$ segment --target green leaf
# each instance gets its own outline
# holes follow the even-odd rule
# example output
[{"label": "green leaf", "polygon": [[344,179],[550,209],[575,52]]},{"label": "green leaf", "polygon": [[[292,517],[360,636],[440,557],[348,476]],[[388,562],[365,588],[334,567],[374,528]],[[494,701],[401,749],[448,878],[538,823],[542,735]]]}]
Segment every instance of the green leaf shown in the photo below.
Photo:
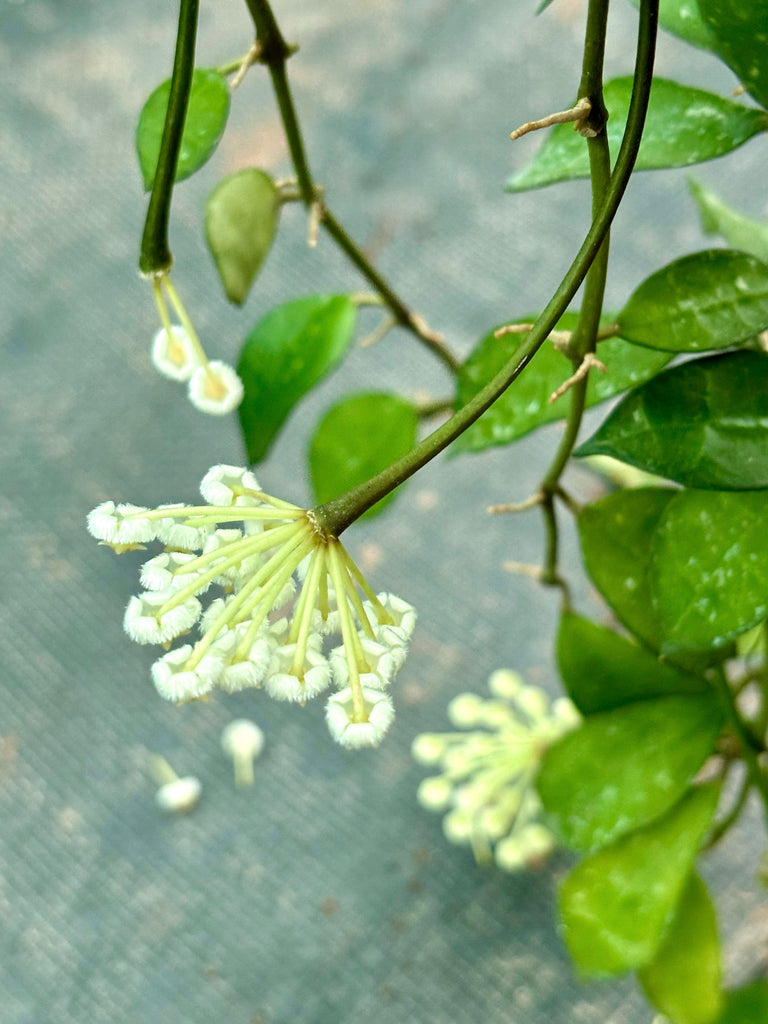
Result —
[{"label": "green leaf", "polygon": [[692,178],[688,178],[689,188],[699,208],[702,229],[705,234],[720,234],[732,248],[752,254],[764,262],[768,262],[768,223],[751,220],[724,203],[714,192]]},{"label": "green leaf", "polygon": [[244,384],[244,397],[238,411],[249,460],[255,463],[264,458],[272,442],[295,405],[313,387],[340,361],[350,343],[356,326],[357,308],[347,295],[316,295],[295,300],[274,308],[250,332],[241,351],[238,372]]},{"label": "green leaf", "polygon": [[764,1024],[768,1019],[768,982],[764,980],[758,980],[740,989],[726,993],[726,1003],[721,1015],[717,1020],[717,1024]]},{"label": "green leaf", "polygon": [[566,846],[585,851],[601,848],[626,833],[655,820],[676,803],[713,748],[722,724],[722,710],[716,695],[674,695],[638,702],[587,718],[578,729],[564,736],[545,753],[536,786],[554,829]]},{"label": "green leaf", "polygon": [[[549,341],[545,343],[518,379],[453,445],[452,452],[478,452],[493,446],[508,444],[538,427],[566,417],[569,402],[564,397],[550,405],[549,397],[572,373],[571,363]],[[608,372],[589,374],[586,405],[593,406],[651,377],[673,357],[669,354],[655,353],[653,358],[648,358],[649,351],[628,343],[617,336],[599,342],[598,353]],[[496,374],[520,344],[515,335],[507,334],[497,339],[492,330],[482,339],[459,369],[457,381],[457,408],[466,403]],[[558,322],[556,329],[573,331],[578,323],[578,313],[566,313]],[[607,313],[603,318],[604,325],[614,322],[615,316]],[[530,324],[536,316],[516,322]]]},{"label": "green leaf", "polygon": [[668,370],[628,394],[611,413],[595,434],[573,453],[578,457],[600,454],[608,455],[650,472],[694,488],[733,490],[768,488],[768,356],[758,352],[742,351],[692,361]]},{"label": "green leaf", "polygon": [[717,786],[694,787],[662,818],[626,836],[582,861],[566,878],[560,889],[559,898],[565,941],[579,970],[587,976],[610,976],[643,967],[652,960],[672,919],[701,841],[715,810],[718,794]]},{"label": "green leaf", "polygon": [[680,352],[723,348],[747,340],[768,326],[768,266],[749,254],[725,249],[711,249],[691,254],[675,261],[649,277],[635,290],[617,320],[621,334],[629,341],[654,348]]},{"label": "green leaf", "polygon": [[[411,449],[416,441],[418,419],[416,411],[411,404],[394,394],[370,392],[349,396],[329,409],[319,424],[311,441],[309,459],[313,489],[318,503],[324,503],[365,481]],[[362,518],[370,517],[382,511],[399,492],[399,487],[369,509]]]},{"label": "green leaf", "polygon": [[716,914],[705,885],[696,873],[691,873],[669,928],[653,960],[638,971],[638,978],[648,998],[655,1007],[677,1024],[711,1024],[717,1018],[723,1003],[721,984],[722,971]]},{"label": "green leaf", "polygon": [[768,11],[764,0],[699,0],[700,13],[713,41],[713,47],[720,57],[731,69],[754,99],[764,107],[768,107],[768,65],[765,60],[768,49]]},{"label": "green leaf", "polygon": [[[217,146],[225,127],[229,111],[230,95],[225,78],[213,69],[196,69],[193,74],[190,94],[175,176],[177,182],[190,176],[208,161]],[[170,92],[170,78],[153,91],[142,108],[137,126],[135,143],[146,190],[151,190],[154,180]]]},{"label": "green leaf", "polygon": [[702,678],[675,670],[669,664],[658,661],[651,653],[614,632],[571,612],[565,612],[561,619],[557,642],[558,665],[564,685],[571,699],[583,715],[591,715],[635,702],[668,695],[705,692],[708,686]]},{"label": "green leaf", "polygon": [[[693,45],[706,50],[712,50],[713,44],[707,28],[702,19],[697,0],[661,0],[659,8],[659,23],[662,28]],[[639,0],[630,0],[635,7],[639,7]]]},{"label": "green leaf", "polygon": [[[638,171],[691,165],[718,157],[730,152],[758,133],[768,129],[768,117],[765,112],[748,108],[705,91],[681,85],[666,79],[654,78],[647,117],[636,165]],[[589,177],[588,151],[584,139],[568,124],[561,124],[552,129],[532,162],[511,177],[506,184],[506,191],[519,192],[541,187],[561,181]],[[613,160],[618,153],[626,124],[633,79],[626,77],[607,82],[604,92],[605,102],[610,113],[607,134]]]},{"label": "green leaf", "polygon": [[255,168],[247,168],[225,178],[213,190],[208,197],[205,208],[205,237],[228,299],[240,305],[245,301],[252,284],[272,244],[278,225],[280,206],[279,194],[271,177],[263,171]]},{"label": "green leaf", "polygon": [[653,539],[649,580],[659,623],[664,636],[663,654],[682,650],[707,650],[721,647],[768,616],[768,546],[764,543],[768,518],[768,492],[681,491],[671,499],[659,517]]},{"label": "green leaf", "polygon": [[636,490],[616,492],[584,508],[577,519],[583,556],[587,571],[595,585],[622,623],[651,649],[659,651],[663,639],[657,614],[652,604],[648,573],[651,539],[664,509],[677,492],[671,489],[641,488]]}]

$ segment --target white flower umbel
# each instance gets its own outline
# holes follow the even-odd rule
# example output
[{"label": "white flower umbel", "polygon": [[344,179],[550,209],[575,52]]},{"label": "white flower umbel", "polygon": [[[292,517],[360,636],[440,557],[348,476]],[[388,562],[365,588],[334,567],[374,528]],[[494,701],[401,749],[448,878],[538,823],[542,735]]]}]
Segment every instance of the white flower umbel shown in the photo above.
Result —
[{"label": "white flower umbel", "polygon": [[244,391],[242,381],[234,369],[228,364],[218,360],[214,360],[196,368],[189,381],[188,396],[190,401],[198,410],[215,415],[225,415],[237,408],[242,400]]},{"label": "white flower umbel", "polygon": [[151,354],[152,363],[161,374],[172,380],[183,382],[189,379],[199,364],[197,352],[190,336],[183,326],[171,324],[170,331],[165,327],[161,327],[155,335],[152,343]]},{"label": "white flower umbel", "polygon": [[506,669],[492,673],[488,685],[494,698],[487,700],[474,693],[460,694],[451,701],[447,710],[452,723],[467,732],[421,734],[414,739],[411,753],[418,762],[441,767],[442,773],[423,779],[417,794],[420,803],[427,809],[446,813],[443,823],[444,834],[451,843],[470,844],[479,863],[494,860],[505,871],[516,871],[542,864],[556,844],[552,833],[538,820],[543,808],[533,785],[546,749],[580,723],[580,716],[570,700],[562,697],[551,706],[543,689],[527,686],[519,675]]},{"label": "white flower umbel", "polygon": [[326,719],[330,733],[339,744],[347,748],[354,749],[378,746],[394,720],[395,715],[394,706],[390,697],[380,691],[362,688],[360,695],[362,699],[362,715],[359,710],[356,695],[348,688],[331,695],[326,706]]}]

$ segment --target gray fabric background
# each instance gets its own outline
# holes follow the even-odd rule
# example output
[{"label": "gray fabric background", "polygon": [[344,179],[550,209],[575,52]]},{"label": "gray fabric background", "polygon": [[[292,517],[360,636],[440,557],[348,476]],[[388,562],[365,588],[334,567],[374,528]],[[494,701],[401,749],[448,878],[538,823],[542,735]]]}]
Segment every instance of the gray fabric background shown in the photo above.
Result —
[{"label": "gray fabric background", "polygon": [[[409,746],[416,732],[443,727],[445,704],[456,691],[482,688],[491,669],[508,664],[556,691],[551,650],[556,598],[500,570],[502,559],[537,560],[542,540],[537,516],[488,522],[485,505],[527,496],[559,434],[548,428],[508,451],[432,464],[411,483],[387,517],[349,532],[348,543],[378,588],[400,592],[421,611],[418,632],[397,688],[398,721],[380,751],[348,754],[329,741],[319,704],[300,711],[253,694],[175,709],[156,697],[147,674],[153,653],[129,644],[121,629],[123,607],[137,585],[138,555],[117,558],[85,535],[85,512],[107,497],[146,504],[193,499],[203,471],[216,462],[243,462],[236,422],[204,417],[149,366],[148,344],[156,325],[150,294],[135,272],[144,203],[131,141],[142,99],[170,71],[176,4],[146,0],[0,0],[1,237],[0,518],[3,524],[0,581],[0,1020],[9,1024],[195,1024],[222,1020],[236,1024],[545,1024],[641,1024],[652,1017],[630,981],[582,987],[574,978],[554,926],[554,890],[568,863],[562,856],[537,875],[514,878],[476,867],[468,851],[445,844],[438,819],[419,810]],[[504,196],[501,183],[536,150],[537,139],[508,143],[513,125],[569,103],[578,81],[584,2],[559,0],[538,20],[527,2],[452,0],[277,0],[286,35],[302,44],[289,68],[313,166],[340,218],[373,252],[402,295],[463,352],[490,326],[547,300],[587,227],[588,191],[583,182],[518,197]],[[246,330],[274,303],[297,294],[362,286],[326,239],[309,252],[299,208],[286,209],[278,242],[244,311],[225,305],[201,241],[200,208],[216,177],[252,162],[284,175],[289,169],[266,75],[256,68],[235,97],[229,129],[209,168],[178,188],[173,213],[174,278],[212,355],[233,360]],[[379,386],[446,394],[445,372],[408,337],[395,332],[375,350],[357,352],[299,408],[259,475],[269,492],[306,501],[304,458],[308,430],[331,399],[348,390]],[[643,277],[672,257],[704,246],[681,171],[637,178],[616,223],[608,305],[616,308]],[[738,981],[768,963],[768,904],[751,881],[763,840],[755,807],[705,868],[718,894],[730,979]],[[764,197],[764,141],[696,173],[750,213],[768,215]],[[252,36],[242,3],[202,4],[198,63],[220,63],[247,50]],[[220,730],[235,714],[255,717],[268,734],[254,789],[237,793],[219,745]],[[197,773],[206,787],[199,808],[187,818],[169,819],[155,810],[148,753],[163,753],[180,773]],[[716,61],[664,39],[658,71],[727,92],[735,83]],[[617,2],[608,54],[609,73],[627,73],[634,48],[634,11]],[[565,563],[578,577],[578,555],[566,528]],[[584,495],[595,485],[575,470],[570,481]],[[580,608],[599,611],[581,583]]]}]

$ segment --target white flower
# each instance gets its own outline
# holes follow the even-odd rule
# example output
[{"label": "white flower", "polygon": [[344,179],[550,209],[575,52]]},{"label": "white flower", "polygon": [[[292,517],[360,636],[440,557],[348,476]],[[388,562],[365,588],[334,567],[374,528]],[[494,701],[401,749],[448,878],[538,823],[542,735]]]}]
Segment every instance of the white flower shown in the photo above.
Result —
[{"label": "white flower", "polygon": [[[224,667],[218,684],[221,689],[229,693],[239,692],[247,688],[256,688],[260,687],[267,673],[277,641],[270,634],[265,625],[249,647],[245,655],[241,657],[236,656]],[[249,626],[248,622],[237,625],[232,632],[234,636],[233,648],[244,638]]]},{"label": "white flower", "polygon": [[174,575],[174,570],[178,568],[194,558],[193,554],[174,551],[161,553],[150,559],[142,565],[140,579],[142,584],[147,590],[158,591],[168,589],[178,589],[189,584],[192,578],[192,574]]},{"label": "white flower", "polygon": [[352,690],[348,688],[331,695],[326,706],[326,721],[330,732],[335,741],[344,747],[352,749],[378,746],[394,720],[394,707],[390,697],[380,691],[362,688],[364,718],[360,721],[356,720],[355,711],[355,702]]},{"label": "white flower", "polygon": [[287,644],[276,647],[264,683],[264,687],[267,693],[276,700],[302,703],[316,696],[328,688],[331,680],[330,666],[315,644],[307,645],[301,665],[297,668],[294,664],[297,648],[297,644]]},{"label": "white flower", "polygon": [[242,399],[244,391],[242,381],[230,365],[218,360],[214,360],[196,368],[189,381],[188,394],[190,402],[201,411],[216,415],[225,415],[238,407]]},{"label": "white flower", "polygon": [[[394,594],[385,592],[377,595],[379,601],[392,621],[391,623],[383,623],[375,626],[377,637],[381,642],[390,645],[407,646],[414,632],[416,624],[416,613],[415,608]],[[370,603],[366,602],[364,606],[370,621],[376,624],[378,620],[376,611]]]},{"label": "white flower", "polygon": [[158,592],[146,592],[130,598],[124,617],[124,627],[131,639],[140,644],[161,644],[171,641],[192,627],[200,615],[201,603],[194,597],[189,598],[182,603],[163,612],[162,608],[174,598],[174,591],[160,591]]},{"label": "white flower", "polygon": [[153,664],[151,670],[153,681],[160,696],[169,701],[180,702],[204,696],[212,690],[222,670],[222,662],[213,655],[204,656],[196,666],[189,668],[188,664],[193,650],[192,646],[187,644],[170,651]]},{"label": "white flower", "polygon": [[147,508],[126,503],[116,504],[110,500],[94,508],[87,516],[88,531],[97,539],[112,545],[127,545],[140,544],[154,540],[157,534],[157,522],[148,518],[142,517],[140,513],[149,511]]},{"label": "white flower", "polygon": [[258,498],[261,491],[258,481],[251,471],[243,468],[224,464],[213,466],[206,474],[201,481],[200,492],[202,496],[210,505],[222,507],[234,505],[237,498],[244,497]]},{"label": "white flower", "polygon": [[[364,635],[360,636],[360,644],[368,669],[360,669],[360,684],[371,689],[382,690],[387,688],[405,663],[406,651],[402,646],[388,647]],[[330,652],[330,660],[335,684],[340,690],[349,685],[349,663],[345,646],[342,645]]]},{"label": "white flower", "polygon": [[200,363],[193,342],[185,328],[179,325],[172,325],[170,339],[166,327],[161,327],[155,335],[152,343],[151,358],[154,365],[159,372],[168,378],[177,381],[187,381]]},{"label": "white flower", "polygon": [[[203,546],[207,537],[213,532],[213,526],[208,524],[200,526],[193,526],[180,522],[177,518],[171,516],[156,520],[157,537],[167,548],[189,552],[199,551]],[[185,508],[181,503],[160,505],[159,509],[172,509]]]}]

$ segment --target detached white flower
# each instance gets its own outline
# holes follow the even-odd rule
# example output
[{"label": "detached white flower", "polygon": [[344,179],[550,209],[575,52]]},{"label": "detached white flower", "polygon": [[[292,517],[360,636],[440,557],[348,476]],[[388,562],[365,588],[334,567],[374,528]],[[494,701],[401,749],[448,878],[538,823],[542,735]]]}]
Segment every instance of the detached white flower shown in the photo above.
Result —
[{"label": "detached white flower", "polygon": [[189,380],[188,395],[190,402],[201,411],[215,415],[225,415],[237,408],[242,400],[244,391],[242,382],[235,370],[228,364],[218,360],[214,360],[197,367]]},{"label": "detached white flower", "polygon": [[199,358],[191,338],[186,329],[179,325],[171,325],[170,332],[165,327],[161,327],[155,335],[152,342],[151,357],[154,366],[163,375],[170,379],[177,381],[188,381],[199,364]]},{"label": "detached white flower", "polygon": [[326,705],[326,720],[332,736],[342,746],[352,749],[378,746],[394,720],[395,715],[394,706],[389,696],[379,691],[362,688],[362,712],[357,711],[355,696],[350,688],[332,694]]}]

